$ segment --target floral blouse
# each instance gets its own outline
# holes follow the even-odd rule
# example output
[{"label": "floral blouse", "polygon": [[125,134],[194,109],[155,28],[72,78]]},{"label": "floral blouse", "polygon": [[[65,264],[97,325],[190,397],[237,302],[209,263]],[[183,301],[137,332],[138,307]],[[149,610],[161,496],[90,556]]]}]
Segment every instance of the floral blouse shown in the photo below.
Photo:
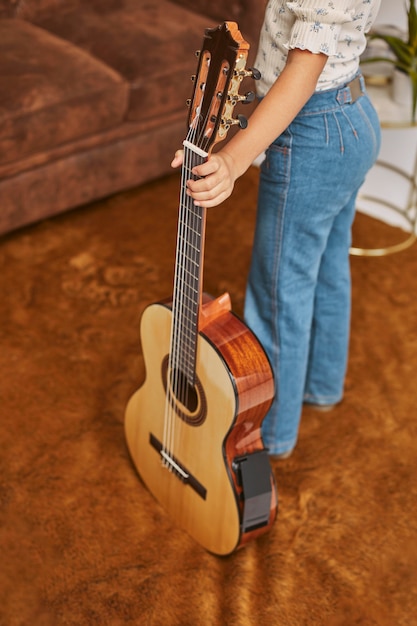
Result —
[{"label": "floral blouse", "polygon": [[255,66],[261,72],[262,78],[257,82],[258,95],[265,95],[284,67],[289,49],[298,48],[316,53],[325,53],[329,58],[316,86],[318,91],[333,88],[348,82],[358,72],[359,58],[366,46],[365,34],[369,31],[379,9],[381,0],[298,0],[291,2],[283,0],[268,0]]}]

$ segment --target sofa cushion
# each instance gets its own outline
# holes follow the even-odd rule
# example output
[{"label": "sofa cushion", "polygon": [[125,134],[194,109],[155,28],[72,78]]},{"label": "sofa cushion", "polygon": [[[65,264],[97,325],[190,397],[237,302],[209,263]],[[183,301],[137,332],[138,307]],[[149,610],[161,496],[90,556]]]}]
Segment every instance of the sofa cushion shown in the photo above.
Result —
[{"label": "sofa cushion", "polygon": [[[0,0],[0,17],[18,17],[30,20],[32,16],[46,10],[60,10],[62,7],[62,0]],[[78,0],[65,0],[67,6],[70,2],[73,6],[80,1]]]},{"label": "sofa cushion", "polygon": [[34,19],[35,23],[89,52],[122,75],[131,85],[128,119],[139,121],[166,115],[183,110],[186,120],[186,101],[192,93],[191,75],[195,73],[197,62],[193,52],[201,46],[205,28],[215,25],[212,19],[197,14],[167,0],[86,0],[75,8],[70,6],[54,12],[41,12]]},{"label": "sofa cushion", "polygon": [[0,18],[10,17],[13,16],[14,12],[14,3],[10,0],[0,0]]},{"label": "sofa cushion", "polygon": [[16,19],[2,19],[0,23],[0,55],[2,66],[0,77],[0,163],[9,162],[37,152],[44,151],[83,136],[99,132],[119,124],[126,112],[128,96],[128,87],[123,79],[114,71],[69,43],[61,40],[29,23]]}]

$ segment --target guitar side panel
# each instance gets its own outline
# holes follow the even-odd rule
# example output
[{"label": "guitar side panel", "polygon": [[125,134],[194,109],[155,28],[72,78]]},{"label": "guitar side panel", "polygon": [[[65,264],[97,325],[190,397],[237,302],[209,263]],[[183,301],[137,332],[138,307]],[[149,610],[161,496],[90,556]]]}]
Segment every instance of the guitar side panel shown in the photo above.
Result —
[{"label": "guitar side panel", "polygon": [[134,463],[142,479],[150,491],[167,511],[175,523],[188,532],[194,539],[208,550],[217,554],[229,554],[238,546],[240,538],[239,509],[233,483],[226,466],[223,443],[233,423],[236,412],[236,401],[235,388],[228,371],[218,353],[204,337],[199,338],[196,372],[205,398],[198,403],[203,405],[203,421],[198,425],[191,425],[179,417],[175,411],[168,409],[168,422],[173,424],[174,432],[169,448],[178,463],[189,472],[204,490],[204,496],[191,486],[181,481],[176,473],[163,466],[160,453],[150,443],[150,434],[159,442],[164,442],[164,424],[167,418],[166,399],[163,373],[163,364],[169,349],[171,322],[171,311],[167,306],[156,304],[147,308],[142,316],[141,327],[142,346],[146,368],[146,378],[144,383],[132,397],[127,406],[125,424],[127,442]]},{"label": "guitar side panel", "polygon": [[[212,342],[227,365],[236,390],[237,410],[233,425],[227,436],[224,447],[227,465],[237,494],[240,499],[241,513],[243,509],[242,488],[233,469],[234,458],[265,450],[261,434],[261,424],[274,398],[274,380],[271,366],[263,348],[256,337],[238,317],[231,312],[226,312],[203,329],[208,340]],[[270,510],[268,524],[257,529],[242,534],[239,547],[269,530],[277,516],[278,497],[273,473],[270,469],[269,477],[271,488]]]}]

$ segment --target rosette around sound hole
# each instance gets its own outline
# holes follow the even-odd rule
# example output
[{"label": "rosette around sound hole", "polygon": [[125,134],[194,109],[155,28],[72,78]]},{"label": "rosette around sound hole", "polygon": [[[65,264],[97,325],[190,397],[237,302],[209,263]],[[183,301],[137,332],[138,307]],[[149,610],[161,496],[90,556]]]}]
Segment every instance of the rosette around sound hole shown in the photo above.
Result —
[{"label": "rosette around sound hole", "polygon": [[164,387],[170,403],[175,410],[176,414],[186,423],[192,426],[199,426],[204,423],[207,416],[207,402],[205,393],[202,385],[197,375],[194,385],[190,384],[186,375],[180,368],[169,368],[169,355],[166,355],[162,363],[162,378]]}]

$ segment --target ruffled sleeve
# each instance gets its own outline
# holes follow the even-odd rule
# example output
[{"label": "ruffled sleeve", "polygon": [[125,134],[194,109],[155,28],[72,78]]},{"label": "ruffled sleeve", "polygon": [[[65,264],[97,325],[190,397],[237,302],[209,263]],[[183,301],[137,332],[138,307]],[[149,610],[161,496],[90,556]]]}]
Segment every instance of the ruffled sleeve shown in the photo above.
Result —
[{"label": "ruffled sleeve", "polygon": [[329,56],[335,55],[342,25],[353,20],[352,2],[348,0],[331,1],[327,2],[323,0],[299,0],[292,2],[287,2],[286,5],[295,18],[288,42],[285,47],[289,49],[298,48],[316,53],[323,53]]}]

